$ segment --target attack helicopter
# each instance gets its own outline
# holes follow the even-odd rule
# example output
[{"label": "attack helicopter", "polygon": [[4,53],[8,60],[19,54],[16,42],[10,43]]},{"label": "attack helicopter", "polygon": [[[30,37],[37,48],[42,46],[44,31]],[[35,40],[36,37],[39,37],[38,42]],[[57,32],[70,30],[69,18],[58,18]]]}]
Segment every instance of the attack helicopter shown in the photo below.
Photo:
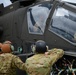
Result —
[{"label": "attack helicopter", "polygon": [[[10,40],[13,44],[15,47],[15,51],[17,51],[16,55],[20,56],[23,62],[24,61],[29,57],[33,55],[33,53],[31,49],[31,45],[36,44],[34,43],[38,40],[44,40],[47,44],[49,47],[49,49],[56,48],[60,48],[64,50],[65,51],[65,55],[53,66],[53,71],[52,69],[51,75],[76,75],[76,3],[63,1],[64,0],[39,0],[35,1],[28,5],[23,4],[24,2],[20,4],[20,2],[19,1],[15,2],[12,0],[12,4],[7,7],[3,7],[2,3],[1,6],[2,13],[0,17],[0,31],[1,35],[0,36],[0,42],[4,42],[6,40]],[[25,75],[25,72],[17,70],[18,75]]]}]

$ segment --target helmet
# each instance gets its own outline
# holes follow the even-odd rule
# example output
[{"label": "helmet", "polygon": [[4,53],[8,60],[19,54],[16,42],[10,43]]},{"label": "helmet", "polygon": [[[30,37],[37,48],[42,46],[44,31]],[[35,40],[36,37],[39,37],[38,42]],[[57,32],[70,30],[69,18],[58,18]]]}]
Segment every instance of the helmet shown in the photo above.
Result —
[{"label": "helmet", "polygon": [[35,52],[40,53],[45,53],[47,50],[46,43],[44,41],[40,40],[36,42],[36,45]]},{"label": "helmet", "polygon": [[4,43],[4,45],[3,43],[1,49],[3,53],[9,53],[13,51],[11,50],[15,50],[14,49],[13,45]]}]

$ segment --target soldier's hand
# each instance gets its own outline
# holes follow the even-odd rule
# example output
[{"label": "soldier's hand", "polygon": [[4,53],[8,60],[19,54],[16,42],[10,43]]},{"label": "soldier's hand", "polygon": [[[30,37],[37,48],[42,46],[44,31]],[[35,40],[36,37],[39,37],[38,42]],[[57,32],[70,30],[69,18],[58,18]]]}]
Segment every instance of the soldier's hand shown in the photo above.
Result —
[{"label": "soldier's hand", "polygon": [[49,52],[45,52],[45,55],[49,55]]}]

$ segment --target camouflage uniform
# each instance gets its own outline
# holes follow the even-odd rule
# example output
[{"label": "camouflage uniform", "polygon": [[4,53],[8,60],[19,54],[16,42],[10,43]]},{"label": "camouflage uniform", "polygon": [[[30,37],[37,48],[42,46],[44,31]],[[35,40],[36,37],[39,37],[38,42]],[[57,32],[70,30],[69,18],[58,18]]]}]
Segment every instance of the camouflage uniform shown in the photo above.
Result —
[{"label": "camouflage uniform", "polygon": [[24,70],[25,69],[26,71],[25,64],[21,61],[19,57],[11,54],[12,53],[2,53],[4,54],[0,54],[0,75],[16,75],[16,68],[18,68],[22,70]]},{"label": "camouflage uniform", "polygon": [[54,48],[56,49],[49,50],[47,55],[45,54],[35,54],[35,55],[31,57],[26,60],[26,64],[27,70],[25,71],[29,74],[27,75],[50,75],[50,72],[52,68],[52,66],[57,60],[63,56],[64,52],[62,49],[58,49]]}]

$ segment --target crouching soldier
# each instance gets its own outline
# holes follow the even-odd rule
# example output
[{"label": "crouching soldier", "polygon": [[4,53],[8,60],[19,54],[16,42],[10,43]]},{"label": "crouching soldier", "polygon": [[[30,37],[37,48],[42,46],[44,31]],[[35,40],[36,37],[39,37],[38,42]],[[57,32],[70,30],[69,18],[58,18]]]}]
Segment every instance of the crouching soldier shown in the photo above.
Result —
[{"label": "crouching soldier", "polygon": [[0,75],[16,75],[16,68],[18,68],[22,70],[26,70],[25,65],[20,59],[19,57],[12,54],[12,52],[14,49],[13,44],[12,46],[10,41],[5,41],[7,42],[2,43],[4,44],[0,43]]},{"label": "crouching soldier", "polygon": [[35,54],[36,55],[32,55],[34,56],[28,58],[26,61],[26,66],[27,70],[26,71],[28,75],[50,75],[51,70],[54,63],[64,55],[64,51],[61,49],[57,49],[55,48],[51,50],[48,50],[45,42],[41,40],[37,41],[35,46],[33,47]]}]

